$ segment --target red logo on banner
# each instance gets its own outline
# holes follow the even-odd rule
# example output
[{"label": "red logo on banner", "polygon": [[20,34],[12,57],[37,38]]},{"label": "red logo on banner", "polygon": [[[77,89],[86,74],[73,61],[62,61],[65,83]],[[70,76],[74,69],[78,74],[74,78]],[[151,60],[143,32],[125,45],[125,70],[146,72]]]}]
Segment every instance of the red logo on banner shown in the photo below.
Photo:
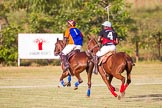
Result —
[{"label": "red logo on banner", "polygon": [[37,43],[38,46],[38,50],[43,50],[43,43],[46,42],[45,40],[41,39],[37,39],[33,42]]}]

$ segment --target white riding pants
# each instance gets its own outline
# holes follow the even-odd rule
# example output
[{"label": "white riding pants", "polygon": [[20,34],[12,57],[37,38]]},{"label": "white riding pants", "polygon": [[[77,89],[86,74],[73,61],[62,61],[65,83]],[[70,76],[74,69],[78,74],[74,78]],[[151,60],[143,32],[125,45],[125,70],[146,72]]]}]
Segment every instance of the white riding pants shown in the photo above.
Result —
[{"label": "white riding pants", "polygon": [[81,50],[82,46],[80,45],[69,44],[67,45],[66,45],[64,49],[63,48],[62,53],[66,55],[72,51],[72,50],[76,50],[77,49]]},{"label": "white riding pants", "polygon": [[96,53],[96,56],[100,57],[104,55],[110,51],[115,51],[116,50],[116,46],[114,45],[109,45],[105,46],[102,46],[100,50]]}]

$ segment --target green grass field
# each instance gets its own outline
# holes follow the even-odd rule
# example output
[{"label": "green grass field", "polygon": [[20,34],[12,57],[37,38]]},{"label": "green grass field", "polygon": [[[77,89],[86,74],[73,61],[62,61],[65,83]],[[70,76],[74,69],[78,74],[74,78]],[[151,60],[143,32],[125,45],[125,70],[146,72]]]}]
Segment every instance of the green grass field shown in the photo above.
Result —
[{"label": "green grass field", "polygon": [[[78,90],[73,90],[76,79],[75,77],[72,77],[72,87],[57,88],[59,82],[59,78],[61,74],[61,68],[59,67],[46,66],[42,67],[1,67],[0,70],[0,108],[162,108],[162,63],[156,64],[146,64],[140,63],[135,66],[132,71],[132,82],[128,88],[126,92],[125,97],[120,100],[112,96],[99,75],[95,75],[93,74],[92,78],[92,82],[91,97],[89,98],[86,97],[87,83],[86,72],[83,72],[81,75],[84,82],[80,85]],[[113,79],[113,85],[119,88],[121,83],[119,80]]]}]

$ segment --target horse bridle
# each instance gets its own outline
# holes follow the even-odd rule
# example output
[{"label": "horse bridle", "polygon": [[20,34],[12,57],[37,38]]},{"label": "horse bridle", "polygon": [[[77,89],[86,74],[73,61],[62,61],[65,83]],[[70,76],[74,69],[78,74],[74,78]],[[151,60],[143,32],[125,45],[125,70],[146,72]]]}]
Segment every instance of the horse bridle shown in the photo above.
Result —
[{"label": "horse bridle", "polygon": [[[65,47],[64,42],[63,44],[61,43],[60,45],[62,48]],[[57,54],[55,54],[60,56],[62,53],[61,51]]]}]

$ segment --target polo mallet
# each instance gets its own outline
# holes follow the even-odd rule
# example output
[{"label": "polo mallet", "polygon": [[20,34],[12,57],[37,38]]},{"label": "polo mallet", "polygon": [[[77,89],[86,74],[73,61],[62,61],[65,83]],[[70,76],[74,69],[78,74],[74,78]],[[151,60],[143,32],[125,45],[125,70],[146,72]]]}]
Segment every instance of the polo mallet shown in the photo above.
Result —
[{"label": "polo mallet", "polygon": [[109,9],[111,5],[106,6],[105,9],[107,10],[108,18],[108,22],[109,20]]}]

